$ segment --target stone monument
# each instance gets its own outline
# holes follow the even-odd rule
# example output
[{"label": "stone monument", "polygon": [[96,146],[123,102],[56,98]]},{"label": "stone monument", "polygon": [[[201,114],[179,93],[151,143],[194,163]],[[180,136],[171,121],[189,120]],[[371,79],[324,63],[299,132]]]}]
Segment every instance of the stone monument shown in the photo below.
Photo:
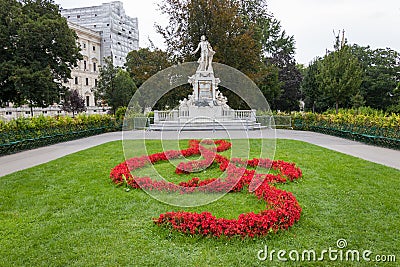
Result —
[{"label": "stone monument", "polygon": [[200,57],[198,60],[199,65],[194,75],[188,77],[188,83],[192,85],[192,94],[182,100],[180,100],[178,110],[166,111],[154,111],[154,124],[150,125],[150,130],[209,130],[232,129],[253,129],[261,127],[256,123],[255,110],[234,110],[229,107],[227,98],[217,89],[221,79],[215,77],[212,65],[212,60],[215,52],[203,34],[196,50],[191,53],[196,54],[200,49]]}]

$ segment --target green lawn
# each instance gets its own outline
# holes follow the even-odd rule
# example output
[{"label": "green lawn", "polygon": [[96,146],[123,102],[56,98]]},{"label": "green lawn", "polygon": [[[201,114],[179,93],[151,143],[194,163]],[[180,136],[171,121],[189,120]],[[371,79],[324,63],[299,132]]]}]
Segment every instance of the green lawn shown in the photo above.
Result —
[{"label": "green lawn", "polygon": [[[277,140],[276,158],[295,162],[303,171],[303,178],[298,182],[278,186],[294,193],[303,209],[301,220],[287,231],[283,231],[263,238],[247,239],[206,238],[186,235],[155,226],[151,219],[162,213],[182,209],[158,202],[142,191],[134,190],[127,192],[121,187],[116,187],[108,177],[111,168],[124,160],[121,142],[113,142],[64,157],[46,164],[0,178],[0,266],[178,266],[270,266],[272,262],[257,260],[257,253],[267,245],[269,250],[296,250],[300,251],[313,249],[318,253],[329,248],[336,249],[336,241],[341,238],[347,239],[348,246],[343,250],[372,250],[371,261],[378,255],[395,255],[400,262],[399,232],[400,218],[400,171],[298,141]],[[208,210],[218,216],[235,217],[240,213],[252,211],[257,212],[265,205],[250,194],[242,193],[232,193],[213,203],[206,206],[188,209],[198,211]],[[358,265],[354,262],[329,261],[329,257],[325,254],[325,262],[286,262],[292,265],[339,266]],[[159,142],[151,140],[148,144],[150,152],[158,152]],[[373,262],[369,265],[396,266],[393,262],[384,264]],[[273,265],[280,265],[275,253]],[[358,266],[364,266],[368,263],[361,261]],[[252,145],[257,145],[258,140],[252,140]],[[175,169],[170,167],[171,176]],[[213,175],[216,170],[209,170]]]}]

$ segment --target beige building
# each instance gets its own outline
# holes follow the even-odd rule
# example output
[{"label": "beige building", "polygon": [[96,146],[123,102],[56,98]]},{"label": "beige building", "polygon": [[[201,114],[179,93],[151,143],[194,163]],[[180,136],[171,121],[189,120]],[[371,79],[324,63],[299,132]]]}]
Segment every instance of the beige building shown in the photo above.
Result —
[{"label": "beige building", "polygon": [[86,28],[70,22],[68,22],[69,27],[75,31],[78,37],[77,41],[80,46],[83,58],[84,59],[78,62],[78,66],[71,71],[71,78],[68,83],[64,85],[72,90],[78,90],[79,94],[85,99],[85,105],[88,107],[92,107],[96,106],[93,88],[97,85],[99,74],[99,66],[100,68],[102,63],[101,54],[101,35],[100,33]]}]

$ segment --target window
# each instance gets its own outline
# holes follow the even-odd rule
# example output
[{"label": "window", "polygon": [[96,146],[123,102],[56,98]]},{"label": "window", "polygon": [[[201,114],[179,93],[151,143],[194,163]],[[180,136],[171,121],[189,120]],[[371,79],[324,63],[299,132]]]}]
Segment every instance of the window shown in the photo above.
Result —
[{"label": "window", "polygon": [[88,96],[86,96],[86,106],[90,106],[89,103],[90,105],[89,99],[90,101],[90,97]]},{"label": "window", "polygon": [[85,59],[84,64],[84,69],[85,71],[87,67],[87,63]]},{"label": "window", "polygon": [[86,78],[86,86],[90,85],[89,84],[89,78]]},{"label": "window", "polygon": [[25,111],[26,116],[27,115],[31,114],[31,112],[29,111]]},{"label": "window", "polygon": [[42,111],[42,114],[47,114],[47,111]]},{"label": "window", "polygon": [[75,77],[75,83],[77,86],[78,82],[78,77]]},{"label": "window", "polygon": [[109,22],[107,25],[108,26],[110,26]]},{"label": "window", "polygon": [[83,48],[86,48],[86,43],[83,43]]},{"label": "window", "polygon": [[77,15],[78,20],[80,17],[80,15]]},{"label": "window", "polygon": [[58,114],[61,114],[63,112],[61,111],[57,111]]},{"label": "window", "polygon": [[96,47],[94,46],[92,47],[93,51],[96,51]]},{"label": "window", "polygon": [[98,84],[98,80],[96,79],[95,79],[95,86],[96,88]]},{"label": "window", "polygon": [[96,62],[94,62],[93,65],[93,71],[96,72],[97,70]]},{"label": "window", "polygon": [[6,115],[12,115],[12,112],[10,111],[6,111]]},{"label": "window", "polygon": [[96,28],[96,25],[94,25],[94,28]]}]

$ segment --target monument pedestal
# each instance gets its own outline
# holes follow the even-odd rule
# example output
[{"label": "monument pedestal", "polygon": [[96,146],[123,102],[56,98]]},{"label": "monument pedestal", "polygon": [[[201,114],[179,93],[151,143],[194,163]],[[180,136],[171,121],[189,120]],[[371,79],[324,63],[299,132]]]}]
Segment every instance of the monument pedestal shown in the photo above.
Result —
[{"label": "monument pedestal", "polygon": [[260,128],[260,124],[256,123],[255,110],[234,110],[227,104],[228,100],[218,89],[218,85],[221,79],[215,77],[211,63],[201,62],[202,57],[199,61],[200,65],[196,73],[188,78],[188,82],[192,85],[193,90],[191,95],[181,101],[178,108],[171,111],[154,111],[154,123],[150,125],[150,130],[222,130],[226,129],[233,130],[250,130]]}]

